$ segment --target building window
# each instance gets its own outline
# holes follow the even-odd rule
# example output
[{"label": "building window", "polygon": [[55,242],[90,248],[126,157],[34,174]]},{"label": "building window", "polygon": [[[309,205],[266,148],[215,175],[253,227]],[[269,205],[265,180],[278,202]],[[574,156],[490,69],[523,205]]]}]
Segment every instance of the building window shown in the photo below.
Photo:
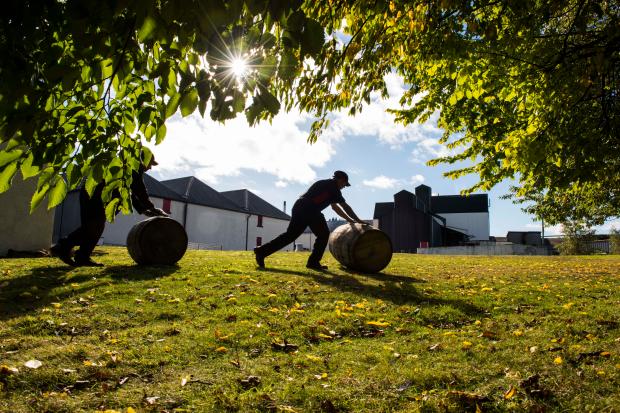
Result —
[{"label": "building window", "polygon": [[163,201],[163,205],[162,207],[163,211],[169,214],[171,213],[171,200],[169,199],[164,199]]},{"label": "building window", "polygon": [[262,245],[262,237],[257,237],[256,240],[256,246],[258,247]]},{"label": "building window", "polygon": [[263,217],[262,215],[258,215],[257,218],[257,227],[263,227]]}]

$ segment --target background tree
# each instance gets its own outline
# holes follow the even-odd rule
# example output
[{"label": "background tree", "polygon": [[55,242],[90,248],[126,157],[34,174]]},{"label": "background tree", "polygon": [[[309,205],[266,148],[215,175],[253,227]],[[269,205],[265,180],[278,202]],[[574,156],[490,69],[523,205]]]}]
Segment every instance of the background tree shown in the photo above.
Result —
[{"label": "background tree", "polygon": [[[394,1],[385,2],[361,1],[334,1],[331,8],[318,1],[310,10],[328,30],[342,30],[349,35],[342,45],[332,41],[323,51],[319,76],[327,76],[336,84],[335,93],[330,94],[325,83],[302,79],[301,85],[306,87],[305,97],[301,97],[301,107],[317,109],[320,115],[342,106],[351,106],[351,113],[361,109],[371,89],[385,92],[382,77],[393,69],[402,75],[409,89],[394,112],[397,120],[406,124],[425,121],[436,111],[440,111],[439,124],[445,131],[442,141],[453,151],[452,155],[433,160],[430,164],[468,162],[472,165],[446,173],[451,178],[473,173],[481,179],[468,191],[487,190],[505,178],[515,178],[520,182],[513,195],[518,199],[532,193],[545,193],[544,214],[549,221],[561,221],[566,212],[575,217],[586,217],[599,222],[606,217],[620,214],[620,143],[619,118],[620,6],[617,1],[583,0],[510,0],[504,1],[482,0]],[[317,103],[316,96],[330,95]]]},{"label": "background tree", "polygon": [[589,250],[587,244],[594,240],[595,231],[590,228],[582,221],[567,221],[562,224],[563,241],[556,246],[561,255],[577,255],[588,254]]},{"label": "background tree", "polygon": [[617,229],[612,227],[611,231],[610,232],[610,253],[613,254],[620,254],[620,231]]},{"label": "background tree", "polygon": [[614,191],[606,191],[601,189],[594,191],[589,188],[575,188],[567,190],[556,188],[551,188],[539,193],[526,193],[517,197],[520,187],[511,186],[509,194],[503,195],[503,199],[512,199],[516,204],[520,204],[523,211],[534,216],[538,220],[542,220],[549,225],[561,224],[567,221],[582,221],[588,226],[600,225],[609,218],[617,215],[618,211],[613,202]]},{"label": "background tree", "polygon": [[[481,180],[468,191],[487,190],[505,178],[518,179],[517,198],[539,192],[553,200],[562,194],[579,197],[592,206],[604,200],[608,215],[620,214],[620,143],[618,125],[618,78],[620,39],[620,7],[616,0],[413,0],[374,1],[366,0],[295,1],[273,0],[120,0],[104,2],[70,0],[66,2],[50,1],[10,2],[3,12],[0,39],[2,85],[0,89],[0,135],[9,146],[0,156],[0,190],[5,189],[18,167],[25,176],[40,175],[33,207],[49,192],[52,206],[85,175],[91,189],[96,181],[105,177],[109,191],[120,187],[123,198],[118,205],[127,210],[128,171],[135,168],[141,138],[159,141],[165,136],[164,121],[180,108],[184,117],[198,108],[216,120],[226,120],[243,112],[250,123],[276,115],[281,106],[312,112],[317,116],[309,140],[316,140],[333,110],[348,108],[351,115],[361,111],[373,92],[388,93],[383,78],[393,70],[402,75],[409,89],[393,112],[397,121],[405,123],[422,122],[439,110],[439,126],[446,130],[442,140],[454,153],[429,164],[472,162],[447,174],[451,178],[474,172]],[[252,64],[242,82],[231,81],[230,62],[237,53]]]}]

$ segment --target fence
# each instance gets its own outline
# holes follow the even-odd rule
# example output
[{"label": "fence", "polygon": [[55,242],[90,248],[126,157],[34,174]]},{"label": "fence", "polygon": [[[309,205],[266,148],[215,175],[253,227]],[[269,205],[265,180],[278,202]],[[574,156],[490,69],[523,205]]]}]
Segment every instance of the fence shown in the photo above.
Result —
[{"label": "fence", "polygon": [[188,245],[188,249],[193,250],[223,250],[223,246],[221,245],[207,244],[203,243],[199,243],[189,242]]},{"label": "fence", "polygon": [[581,243],[584,253],[595,253],[600,252],[610,254],[610,240],[597,240],[595,241],[586,241]]}]

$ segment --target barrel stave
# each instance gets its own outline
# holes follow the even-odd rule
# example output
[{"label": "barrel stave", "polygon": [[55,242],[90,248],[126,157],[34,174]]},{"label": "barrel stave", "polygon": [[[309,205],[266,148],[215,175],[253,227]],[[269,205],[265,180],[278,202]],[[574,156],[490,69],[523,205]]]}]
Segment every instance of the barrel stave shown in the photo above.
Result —
[{"label": "barrel stave", "polygon": [[380,271],[388,265],[392,256],[392,246],[389,237],[383,232],[372,227],[359,224],[344,224],[334,230],[330,236],[329,241],[329,249],[333,256],[343,265],[354,270],[371,273]]}]

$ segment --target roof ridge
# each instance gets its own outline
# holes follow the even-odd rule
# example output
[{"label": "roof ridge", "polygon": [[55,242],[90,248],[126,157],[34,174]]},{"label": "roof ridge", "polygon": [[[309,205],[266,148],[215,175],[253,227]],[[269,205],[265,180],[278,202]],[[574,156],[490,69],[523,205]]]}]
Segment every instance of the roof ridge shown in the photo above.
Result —
[{"label": "roof ridge", "polygon": [[194,180],[195,177],[193,176],[188,177],[190,178],[187,186],[186,191],[184,195],[184,198],[187,199],[189,198],[190,191],[192,186],[193,186]]}]

